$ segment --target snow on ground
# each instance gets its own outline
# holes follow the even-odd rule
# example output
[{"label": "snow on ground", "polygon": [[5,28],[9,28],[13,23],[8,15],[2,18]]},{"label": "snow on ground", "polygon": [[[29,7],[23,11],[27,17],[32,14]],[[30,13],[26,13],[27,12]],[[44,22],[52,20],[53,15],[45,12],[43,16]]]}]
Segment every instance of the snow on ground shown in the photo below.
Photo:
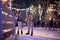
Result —
[{"label": "snow on ground", "polygon": [[29,36],[19,35],[21,36],[11,37],[7,40],[60,40],[60,39],[56,39],[48,38],[39,37]]}]

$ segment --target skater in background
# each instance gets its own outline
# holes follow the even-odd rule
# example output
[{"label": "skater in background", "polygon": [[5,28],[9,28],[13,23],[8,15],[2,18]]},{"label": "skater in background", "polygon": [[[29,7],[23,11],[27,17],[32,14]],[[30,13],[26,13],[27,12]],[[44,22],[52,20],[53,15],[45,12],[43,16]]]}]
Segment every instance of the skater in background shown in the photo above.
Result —
[{"label": "skater in background", "polygon": [[49,29],[52,29],[54,24],[53,17],[50,21],[49,25]]},{"label": "skater in background", "polygon": [[56,21],[54,21],[54,25],[53,29],[54,31],[57,26]]}]

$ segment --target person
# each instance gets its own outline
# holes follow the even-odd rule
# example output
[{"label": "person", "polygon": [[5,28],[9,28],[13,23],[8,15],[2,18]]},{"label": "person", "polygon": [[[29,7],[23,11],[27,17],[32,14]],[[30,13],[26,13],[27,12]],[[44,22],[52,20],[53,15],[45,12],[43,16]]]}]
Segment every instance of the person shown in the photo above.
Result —
[{"label": "person", "polygon": [[27,10],[26,14],[27,18],[27,19],[28,31],[26,34],[26,35],[30,34],[30,27],[31,29],[31,37],[33,34],[33,16],[31,12],[29,11],[31,10]]},{"label": "person", "polygon": [[57,26],[56,21],[54,21],[54,27],[53,29],[54,31]]},{"label": "person", "polygon": [[37,25],[36,17],[36,13],[35,12],[33,16],[34,20],[34,27],[38,26]]},{"label": "person", "polygon": [[52,29],[54,23],[53,18],[50,20],[49,27],[49,29]]},{"label": "person", "polygon": [[[21,34],[23,34],[22,27],[23,29],[23,17],[22,19],[23,15],[22,17],[22,11],[18,11],[18,22],[19,20],[18,25],[18,31],[21,26]],[[18,33],[19,35],[19,32]]]},{"label": "person", "polygon": [[45,22],[43,20],[41,24],[42,28],[43,28],[45,24]]}]

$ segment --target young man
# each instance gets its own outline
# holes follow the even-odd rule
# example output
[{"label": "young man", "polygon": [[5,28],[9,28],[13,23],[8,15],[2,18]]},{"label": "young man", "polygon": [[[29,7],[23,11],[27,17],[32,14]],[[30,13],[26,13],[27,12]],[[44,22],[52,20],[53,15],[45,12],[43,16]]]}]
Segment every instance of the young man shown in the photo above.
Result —
[{"label": "young man", "polygon": [[26,12],[27,20],[28,29],[28,33],[26,33],[26,35],[30,34],[30,27],[31,29],[31,37],[33,34],[33,16],[31,12],[29,11],[31,10],[27,10]]}]

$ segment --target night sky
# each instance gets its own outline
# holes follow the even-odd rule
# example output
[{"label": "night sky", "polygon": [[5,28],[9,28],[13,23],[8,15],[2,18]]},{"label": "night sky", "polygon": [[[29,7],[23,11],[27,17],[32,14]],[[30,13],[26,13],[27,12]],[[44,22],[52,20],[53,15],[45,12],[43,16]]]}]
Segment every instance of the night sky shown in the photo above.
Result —
[{"label": "night sky", "polygon": [[[45,1],[46,2],[48,0],[14,0],[12,3],[14,4],[12,6],[19,8],[25,8],[29,7],[31,3],[35,5],[38,4],[39,1]],[[56,4],[56,2],[55,1],[59,2],[58,1],[60,0],[51,0],[50,1],[49,0],[50,4]],[[16,5],[17,5],[17,6],[16,7]]]}]

